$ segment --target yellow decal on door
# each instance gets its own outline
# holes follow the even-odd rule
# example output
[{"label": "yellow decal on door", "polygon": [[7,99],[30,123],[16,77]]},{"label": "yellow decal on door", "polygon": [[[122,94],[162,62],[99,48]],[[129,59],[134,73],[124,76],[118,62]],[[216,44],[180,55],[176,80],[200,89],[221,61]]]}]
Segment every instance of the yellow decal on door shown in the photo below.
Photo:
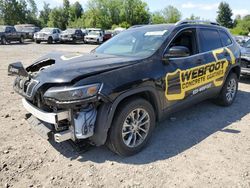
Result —
[{"label": "yellow decal on door", "polygon": [[235,58],[233,54],[230,49],[227,48],[223,49],[214,50],[213,53],[215,60],[215,61],[207,64],[195,67],[190,69],[184,70],[177,69],[176,71],[172,73],[168,73],[166,76],[166,88],[165,95],[168,100],[180,100],[185,98],[186,92],[190,91],[211,82],[217,87],[222,85],[224,79],[223,79],[229,65],[229,61],[225,58],[219,60],[217,56],[225,52],[224,49],[230,55],[231,63],[234,64],[235,62]]}]

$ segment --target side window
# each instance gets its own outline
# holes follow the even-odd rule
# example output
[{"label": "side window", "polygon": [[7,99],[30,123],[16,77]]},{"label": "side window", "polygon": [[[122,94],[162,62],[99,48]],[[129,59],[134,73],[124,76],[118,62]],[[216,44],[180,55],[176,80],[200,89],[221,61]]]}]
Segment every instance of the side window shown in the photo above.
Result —
[{"label": "side window", "polygon": [[56,34],[57,32],[54,28],[53,30],[53,34]]},{"label": "side window", "polygon": [[196,30],[194,29],[187,29],[178,34],[176,38],[172,41],[169,47],[170,48],[174,46],[183,46],[189,49],[190,53],[190,55],[194,55],[197,54],[197,45],[196,34]]},{"label": "side window", "polygon": [[6,33],[10,33],[11,32],[10,27],[6,27],[5,31]]},{"label": "side window", "polygon": [[205,29],[201,28],[200,30],[199,28],[199,38],[200,48],[201,52],[206,52],[210,51],[223,47],[221,41],[220,36],[217,30],[211,29]]},{"label": "side window", "polygon": [[76,30],[76,32],[74,32],[78,35],[81,35],[81,31],[80,30]]},{"label": "side window", "polygon": [[224,46],[228,46],[228,45],[232,44],[232,40],[231,39],[225,31],[218,31],[220,32],[220,36],[223,44]]}]

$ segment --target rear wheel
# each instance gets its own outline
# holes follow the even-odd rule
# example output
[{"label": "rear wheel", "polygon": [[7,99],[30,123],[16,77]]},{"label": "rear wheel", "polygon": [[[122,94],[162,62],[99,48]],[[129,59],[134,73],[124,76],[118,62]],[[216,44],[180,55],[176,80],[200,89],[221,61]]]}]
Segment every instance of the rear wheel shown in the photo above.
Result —
[{"label": "rear wheel", "polygon": [[40,44],[42,42],[38,40],[34,41],[38,44]]},{"label": "rear wheel", "polygon": [[107,143],[109,148],[114,152],[120,155],[124,156],[128,156],[133,155],[141,151],[148,141],[151,135],[155,125],[155,115],[154,110],[151,104],[147,101],[143,99],[139,98],[133,98],[127,101],[120,106],[115,116],[115,118],[110,129],[109,137]]},{"label": "rear wheel", "polygon": [[230,74],[226,80],[220,94],[216,100],[214,101],[218,104],[222,106],[230,106],[234,101],[235,100],[238,89],[238,78],[236,74],[234,73],[230,73]]}]

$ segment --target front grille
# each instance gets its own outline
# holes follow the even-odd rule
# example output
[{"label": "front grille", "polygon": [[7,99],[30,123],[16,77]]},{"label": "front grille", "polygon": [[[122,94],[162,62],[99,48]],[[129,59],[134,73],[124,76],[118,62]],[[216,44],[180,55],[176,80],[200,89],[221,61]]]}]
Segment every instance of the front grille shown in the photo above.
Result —
[{"label": "front grille", "polygon": [[39,34],[39,38],[45,37],[45,34]]},{"label": "front grille", "polygon": [[28,84],[27,88],[26,93],[28,96],[31,96],[35,87],[38,83],[39,82],[35,80],[31,80]]},{"label": "front grille", "polygon": [[27,78],[21,77],[17,77],[17,79],[15,81],[14,87],[16,91],[24,96],[31,97],[34,91],[34,88],[37,86],[39,82],[35,80]]}]

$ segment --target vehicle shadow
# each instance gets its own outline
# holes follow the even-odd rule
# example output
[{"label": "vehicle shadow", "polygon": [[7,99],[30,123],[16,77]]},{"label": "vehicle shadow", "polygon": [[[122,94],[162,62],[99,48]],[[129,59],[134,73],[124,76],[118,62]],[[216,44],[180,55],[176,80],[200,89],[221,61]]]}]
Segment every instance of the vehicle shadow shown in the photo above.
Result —
[{"label": "vehicle shadow", "polygon": [[147,147],[141,152],[134,156],[128,157],[121,157],[113,153],[103,146],[101,147],[93,147],[87,152],[78,152],[67,142],[59,144],[51,143],[62,155],[73,160],[78,160],[82,162],[87,161],[92,161],[98,163],[102,163],[106,161],[115,161],[120,163],[140,165],[155,162],[155,161],[167,159],[173,157],[198,144],[208,137],[213,135],[215,132],[220,131],[224,134],[238,134],[240,131],[226,127],[234,122],[238,121],[250,112],[250,99],[249,101],[250,92],[240,91],[239,92],[234,104],[229,107],[220,107],[208,101],[203,102],[187,109],[171,115],[176,118],[170,118],[158,124]]},{"label": "vehicle shadow", "polygon": [[75,42],[77,43],[69,42],[65,42],[60,44],[67,45],[82,45],[86,43],[82,42]]},{"label": "vehicle shadow", "polygon": [[60,43],[62,42],[56,42],[49,44],[46,42],[42,42],[39,44],[37,45],[46,45],[50,46],[57,45],[70,45],[68,46],[73,45],[83,45],[86,43],[80,42],[75,43],[71,42],[66,42]]},{"label": "vehicle shadow", "polygon": [[[32,42],[28,41],[30,42],[26,41],[24,43],[16,42],[7,43],[6,46],[7,46],[12,45],[10,46],[16,45],[20,46],[32,44]],[[0,45],[0,46],[4,46],[6,45]]]}]

